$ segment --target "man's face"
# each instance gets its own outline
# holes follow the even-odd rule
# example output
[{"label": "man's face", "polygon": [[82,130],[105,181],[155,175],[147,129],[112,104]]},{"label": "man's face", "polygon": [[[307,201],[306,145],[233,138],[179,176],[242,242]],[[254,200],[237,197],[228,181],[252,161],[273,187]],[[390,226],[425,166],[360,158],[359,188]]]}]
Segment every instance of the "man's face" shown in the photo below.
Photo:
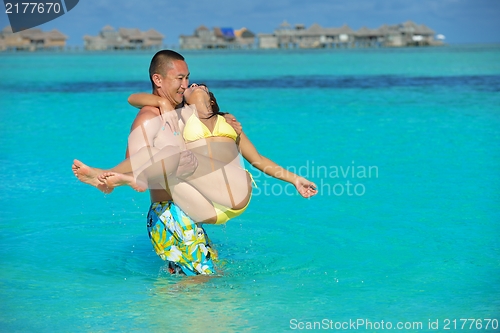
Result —
[{"label": "man's face", "polygon": [[185,61],[176,60],[172,62],[172,67],[169,68],[165,76],[161,78],[161,85],[159,88],[159,92],[161,96],[167,98],[171,103],[173,107],[179,104],[183,101],[183,97],[184,91],[188,88],[189,84],[189,72],[188,67]]}]

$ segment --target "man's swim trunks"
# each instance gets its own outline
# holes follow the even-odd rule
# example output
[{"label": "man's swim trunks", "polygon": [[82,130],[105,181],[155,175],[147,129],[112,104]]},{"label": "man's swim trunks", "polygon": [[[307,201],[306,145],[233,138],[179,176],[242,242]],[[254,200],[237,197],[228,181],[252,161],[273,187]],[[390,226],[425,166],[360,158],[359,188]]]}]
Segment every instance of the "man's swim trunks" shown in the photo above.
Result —
[{"label": "man's swim trunks", "polygon": [[169,262],[169,269],[172,273],[176,271],[176,267],[180,267],[183,273],[189,276],[201,274],[207,275],[216,273],[212,261],[217,259],[217,254],[210,246],[208,237],[203,228],[199,226],[178,207],[171,201],[153,202],[148,213],[147,222],[148,234],[150,239],[157,254],[164,260]]}]

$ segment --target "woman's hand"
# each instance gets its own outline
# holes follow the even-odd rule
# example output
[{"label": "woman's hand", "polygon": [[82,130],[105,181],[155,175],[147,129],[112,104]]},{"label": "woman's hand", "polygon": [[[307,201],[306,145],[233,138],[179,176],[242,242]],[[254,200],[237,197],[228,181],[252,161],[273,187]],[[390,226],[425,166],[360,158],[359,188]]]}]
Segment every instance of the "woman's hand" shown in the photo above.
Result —
[{"label": "woman's hand", "polygon": [[316,184],[313,183],[302,177],[298,177],[296,181],[295,180],[294,185],[299,193],[305,198],[308,198],[313,196],[317,194],[318,193]]}]

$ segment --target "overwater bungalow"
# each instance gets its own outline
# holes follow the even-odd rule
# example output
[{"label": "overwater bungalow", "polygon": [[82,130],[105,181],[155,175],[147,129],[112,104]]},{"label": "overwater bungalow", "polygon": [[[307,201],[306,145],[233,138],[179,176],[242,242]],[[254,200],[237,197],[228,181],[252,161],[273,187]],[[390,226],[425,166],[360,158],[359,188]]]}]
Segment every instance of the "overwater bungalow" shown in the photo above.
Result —
[{"label": "overwater bungalow", "polygon": [[384,25],[379,28],[385,38],[385,46],[391,46],[395,47],[402,46],[425,46],[442,45],[442,41],[435,39],[435,31],[424,25],[418,25],[412,21],[408,21],[401,24],[390,26]]},{"label": "overwater bungalow", "polygon": [[254,48],[256,38],[255,34],[246,28],[242,28],[238,30],[234,30],[233,28],[227,28],[215,27],[210,31],[206,26],[202,25],[194,30],[194,34],[189,36],[181,35],[179,39],[180,49],[218,49],[222,48],[225,49],[229,48],[231,49]]},{"label": "overwater bungalow", "polygon": [[86,35],[83,37],[84,41],[84,48],[87,50],[116,50],[139,49],[150,49],[159,48],[162,46],[164,37],[161,33],[153,29],[146,31],[141,31],[136,28],[120,28],[117,30],[108,25],[101,30],[97,36],[92,36]]},{"label": "overwater bungalow", "polygon": [[352,29],[346,24],[338,28],[334,27],[329,28],[325,28],[316,23],[307,28],[302,24],[296,24],[293,28],[288,22],[284,21],[272,34],[259,34],[259,48],[340,48],[363,47],[392,47],[417,46],[442,45],[442,41],[435,39],[433,30],[424,25],[418,25],[410,21],[396,25],[384,25],[376,29],[371,29],[363,27],[356,31]]},{"label": "overwater bungalow", "polygon": [[65,48],[68,37],[56,29],[47,32],[40,30],[42,29],[35,28],[24,30],[13,34],[11,27],[7,25],[0,33],[0,51],[10,50],[17,51],[55,50],[61,50]]}]

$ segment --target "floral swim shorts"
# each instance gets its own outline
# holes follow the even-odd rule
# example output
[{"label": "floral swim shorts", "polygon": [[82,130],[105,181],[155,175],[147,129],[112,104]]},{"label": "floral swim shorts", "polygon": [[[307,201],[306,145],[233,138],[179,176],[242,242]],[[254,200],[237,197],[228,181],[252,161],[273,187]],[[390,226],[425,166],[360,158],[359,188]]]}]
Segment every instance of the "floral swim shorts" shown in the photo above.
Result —
[{"label": "floral swim shorts", "polygon": [[162,202],[153,202],[148,213],[147,222],[148,235],[153,245],[155,251],[161,259],[169,262],[169,269],[171,273],[179,273],[179,268],[185,274],[189,276],[201,274],[206,275],[210,275],[215,274],[213,261],[217,259],[217,254],[215,250],[211,248],[209,239],[203,228],[199,226],[176,205],[171,201],[164,201]]}]

